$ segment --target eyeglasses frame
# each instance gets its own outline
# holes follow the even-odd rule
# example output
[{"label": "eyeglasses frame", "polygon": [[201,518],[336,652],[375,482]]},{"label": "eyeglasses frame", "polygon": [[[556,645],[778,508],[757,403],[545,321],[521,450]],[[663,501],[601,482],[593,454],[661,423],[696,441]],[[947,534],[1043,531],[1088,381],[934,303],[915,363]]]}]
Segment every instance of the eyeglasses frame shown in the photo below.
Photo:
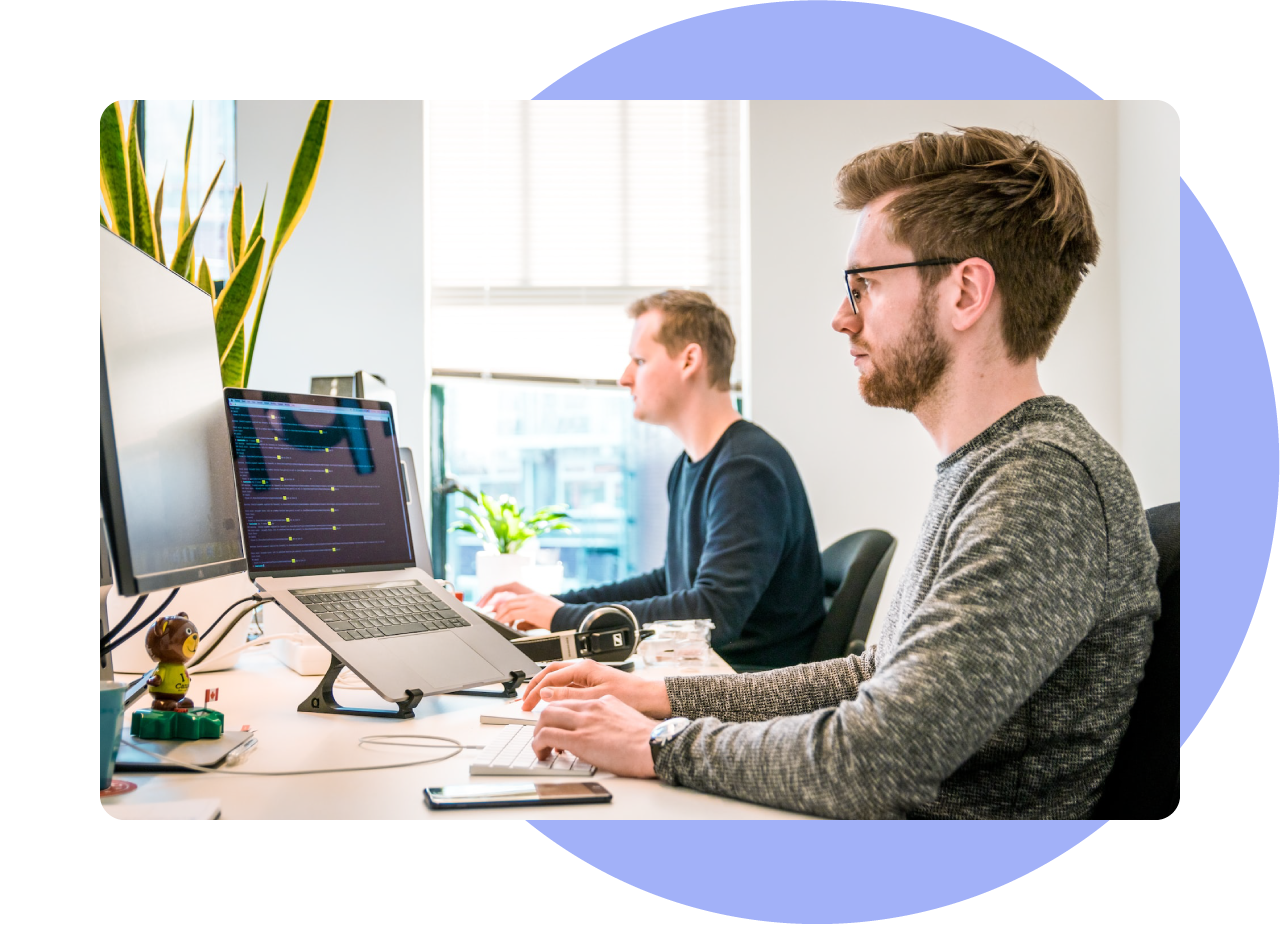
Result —
[{"label": "eyeglasses frame", "polygon": [[851,282],[851,274],[859,275],[870,272],[912,267],[942,266],[959,264],[970,258],[935,258],[927,260],[870,267],[853,267],[843,271],[847,294],[853,314],[858,316],[859,312],[853,293]]}]

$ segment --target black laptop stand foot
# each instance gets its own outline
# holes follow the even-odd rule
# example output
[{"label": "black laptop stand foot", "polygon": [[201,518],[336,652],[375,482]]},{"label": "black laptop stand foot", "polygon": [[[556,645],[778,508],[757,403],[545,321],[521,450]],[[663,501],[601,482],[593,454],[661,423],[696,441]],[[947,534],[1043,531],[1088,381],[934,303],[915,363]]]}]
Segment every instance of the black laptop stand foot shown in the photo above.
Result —
[{"label": "black laptop stand foot", "polygon": [[297,707],[298,712],[308,712],[347,715],[392,718],[413,718],[415,706],[421,702],[423,695],[419,690],[405,691],[409,699],[396,703],[397,709],[369,709],[341,707],[334,698],[333,685],[345,664],[335,655],[331,655],[331,665],[314,692]]},{"label": "black laptop stand foot", "polygon": [[497,697],[505,699],[510,699],[516,696],[519,687],[526,679],[524,671],[512,671],[507,681],[502,682],[503,686],[501,691],[497,691],[477,689],[463,689],[452,692],[453,694],[491,697]]}]

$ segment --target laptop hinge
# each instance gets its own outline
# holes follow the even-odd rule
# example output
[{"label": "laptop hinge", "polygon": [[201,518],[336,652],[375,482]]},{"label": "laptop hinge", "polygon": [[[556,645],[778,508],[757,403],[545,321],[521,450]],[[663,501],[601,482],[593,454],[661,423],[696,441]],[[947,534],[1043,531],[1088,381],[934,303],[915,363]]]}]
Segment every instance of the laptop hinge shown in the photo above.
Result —
[{"label": "laptop hinge", "polygon": [[415,709],[424,697],[420,690],[406,690],[407,700],[394,703],[397,709],[367,709],[343,707],[337,703],[334,695],[333,686],[340,672],[347,665],[336,655],[331,653],[331,665],[314,692],[297,707],[298,712],[307,712],[392,718],[413,718]]}]

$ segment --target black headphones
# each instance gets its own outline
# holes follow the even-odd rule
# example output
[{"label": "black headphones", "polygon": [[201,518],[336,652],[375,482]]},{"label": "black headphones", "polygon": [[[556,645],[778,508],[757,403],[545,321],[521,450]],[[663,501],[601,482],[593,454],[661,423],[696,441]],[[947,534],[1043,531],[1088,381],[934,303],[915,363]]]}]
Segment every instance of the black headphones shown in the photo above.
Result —
[{"label": "black headphones", "polygon": [[601,662],[621,662],[631,657],[639,644],[642,634],[636,618],[630,609],[621,604],[610,604],[592,611],[582,620],[577,634],[579,638],[578,648],[582,657],[589,657]]},{"label": "black headphones", "polygon": [[640,641],[649,632],[640,630],[637,619],[630,609],[621,604],[609,604],[593,610],[584,618],[576,631],[567,631],[532,637],[511,638],[510,641],[533,661],[540,662],[585,658],[607,663],[622,663],[633,655]]}]

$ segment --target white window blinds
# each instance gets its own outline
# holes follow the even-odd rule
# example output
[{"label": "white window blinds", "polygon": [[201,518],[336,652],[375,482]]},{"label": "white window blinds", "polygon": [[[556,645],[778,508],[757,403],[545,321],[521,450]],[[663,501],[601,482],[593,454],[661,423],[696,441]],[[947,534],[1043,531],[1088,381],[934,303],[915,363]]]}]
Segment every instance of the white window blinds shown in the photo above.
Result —
[{"label": "white window blinds", "polygon": [[518,375],[612,380],[623,370],[631,325],[624,308],[638,297],[670,287],[706,290],[730,315],[737,331],[740,278],[738,102],[713,101],[540,101],[536,102],[433,102],[428,105],[431,352],[433,368]]}]

